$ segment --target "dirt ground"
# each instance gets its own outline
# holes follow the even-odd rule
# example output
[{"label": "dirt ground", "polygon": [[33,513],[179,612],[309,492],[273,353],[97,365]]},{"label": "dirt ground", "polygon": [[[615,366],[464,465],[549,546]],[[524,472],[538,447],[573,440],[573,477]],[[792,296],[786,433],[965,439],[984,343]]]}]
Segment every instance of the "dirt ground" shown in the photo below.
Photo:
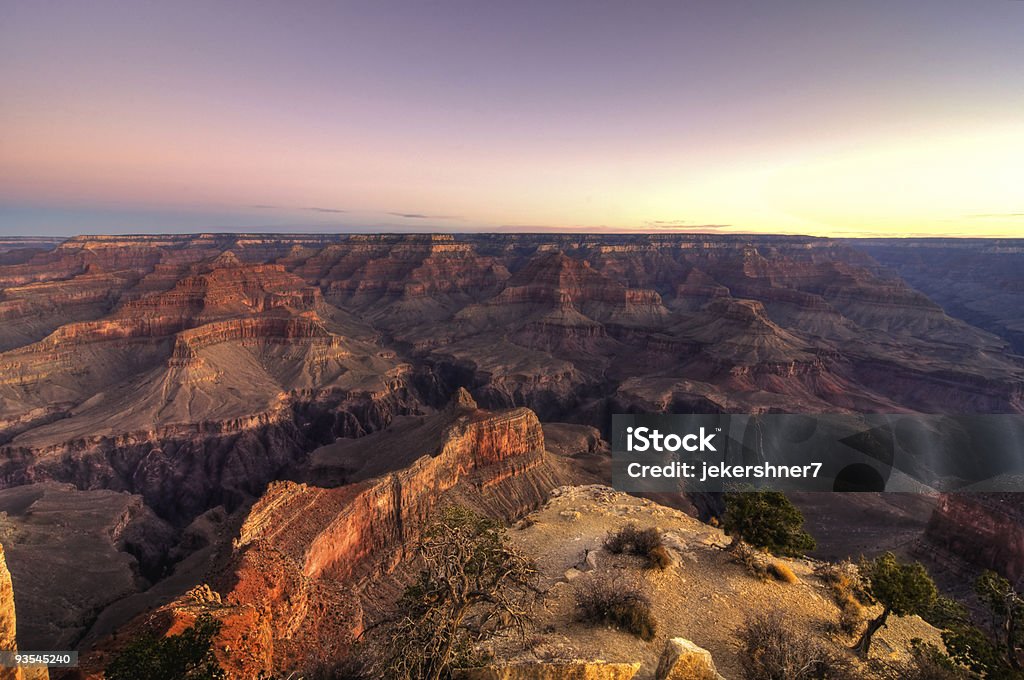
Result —
[{"label": "dirt ground", "polygon": [[[722,676],[739,679],[739,643],[734,633],[750,614],[780,607],[795,631],[809,632],[845,651],[854,640],[829,632],[838,618],[838,609],[825,585],[813,573],[813,561],[783,559],[800,580],[793,584],[758,580],[732,561],[723,549],[730,540],[720,531],[681,512],[601,486],[558,488],[550,502],[509,531],[510,540],[536,561],[545,593],[535,612],[533,625],[525,640],[507,638],[491,643],[497,658],[584,659],[644,663],[635,680],[650,680],[667,638],[683,637],[710,651]],[[656,636],[650,643],[611,627],[596,627],[576,621],[575,594],[595,579],[638,585],[651,599],[658,627]],[[647,569],[644,558],[612,554],[601,548],[608,533],[633,522],[640,528],[658,527],[674,560],[666,570]],[[917,617],[894,618],[876,635],[871,657],[895,659],[905,656],[913,638],[941,645],[938,631]],[[584,559],[588,550],[594,552],[589,566]]]}]

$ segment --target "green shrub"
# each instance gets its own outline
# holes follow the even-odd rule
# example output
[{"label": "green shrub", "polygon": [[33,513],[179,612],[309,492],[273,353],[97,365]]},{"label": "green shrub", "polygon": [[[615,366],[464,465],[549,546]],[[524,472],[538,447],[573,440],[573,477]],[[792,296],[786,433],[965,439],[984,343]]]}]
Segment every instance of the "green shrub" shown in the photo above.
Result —
[{"label": "green shrub", "polygon": [[160,638],[150,635],[141,636],[114,658],[105,670],[105,680],[221,680],[226,677],[214,654],[212,644],[214,638],[221,628],[221,623],[209,615],[201,615],[193,625],[179,634]]},{"label": "green shrub", "polygon": [[934,645],[915,639],[912,643],[911,655],[909,659],[901,662],[876,664],[879,668],[876,674],[880,677],[885,676],[894,680],[965,680],[976,677],[955,663]]},{"label": "green shrub", "polygon": [[724,531],[732,537],[734,546],[742,541],[780,556],[799,556],[815,547],[815,540],[802,529],[804,518],[798,509],[780,492],[739,492],[726,494],[726,510],[723,523]]},{"label": "green shrub", "polygon": [[890,551],[870,562],[864,561],[859,568],[861,574],[868,584],[870,596],[883,607],[882,613],[868,623],[855,648],[862,658],[867,659],[873,635],[885,624],[890,614],[901,616],[926,613],[933,608],[937,600],[937,589],[925,567],[919,563],[902,563]]}]

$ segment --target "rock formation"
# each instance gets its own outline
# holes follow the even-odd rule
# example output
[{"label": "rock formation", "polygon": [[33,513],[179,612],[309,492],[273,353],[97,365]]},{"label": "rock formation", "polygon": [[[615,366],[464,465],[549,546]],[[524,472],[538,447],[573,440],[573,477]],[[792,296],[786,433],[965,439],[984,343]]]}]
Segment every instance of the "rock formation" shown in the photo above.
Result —
[{"label": "rock formation", "polygon": [[20,641],[33,650],[73,649],[91,625],[96,612],[124,597],[143,590],[163,575],[175,537],[174,529],[153,514],[140,497],[108,490],[81,491],[70,485],[45,482],[0,490],[0,540],[5,544],[8,566],[17,586],[20,601],[32,604],[32,616],[22,618],[19,630]]},{"label": "rock formation", "polygon": [[710,653],[685,638],[672,638],[666,642],[655,673],[655,680],[725,680],[718,672]]},{"label": "rock formation", "polygon": [[1020,263],[1024,246],[1019,240],[1003,239],[925,239],[894,242],[881,239],[858,241],[856,245],[940,305],[949,313],[975,326],[1000,336],[1010,343],[1016,355],[1024,355],[1024,324],[1019,313],[1024,307],[1024,276]]},{"label": "rock formation", "polygon": [[[237,678],[246,678],[281,668],[300,667],[309,670],[338,661],[364,628],[363,604],[357,593],[378,575],[392,571],[408,556],[436,508],[455,501],[509,521],[537,507],[553,487],[578,477],[564,460],[545,452],[543,431],[535,415],[526,408],[494,413],[479,410],[467,392],[460,391],[446,410],[428,418],[411,418],[398,425],[408,427],[397,437],[388,431],[358,439],[394,471],[363,470],[345,485],[330,487],[286,481],[273,483],[246,515],[211,583],[131,625],[167,635],[207,611],[225,624],[217,645],[239,649],[230,640],[261,639],[257,654],[247,645],[244,653],[224,655],[223,663]],[[323,479],[330,462],[348,464],[346,447],[328,449],[316,456],[322,467],[310,474]],[[97,666],[108,656],[100,655],[91,661]]]},{"label": "rock formation", "polygon": [[939,555],[929,554],[932,558],[940,562],[948,556],[977,570],[989,569],[996,571],[1015,583],[1024,578],[1024,505],[1016,493],[995,494],[961,493],[942,495],[927,527],[925,536],[930,547],[939,551]]},{"label": "rock formation", "polygon": [[[11,576],[8,570],[3,546],[0,544],[0,650],[15,651],[19,649],[16,639],[17,623],[14,594]],[[41,666],[24,666],[15,668],[14,667],[0,668],[0,678],[7,680],[46,680],[49,676],[46,668]]]},{"label": "rock formation", "polygon": [[[61,242],[0,242],[0,486],[12,491],[55,482],[82,491],[126,492],[177,545],[172,549],[128,541],[109,548],[112,583],[129,583],[133,556],[140,579],[159,581],[144,607],[136,585],[112,588],[125,598],[104,608],[104,597],[92,598],[104,627],[150,606],[181,626],[199,610],[216,609],[260,642],[256,665],[297,654],[292,628],[316,617],[317,606],[340,614],[341,630],[357,631],[361,604],[348,592],[331,587],[397,564],[437,499],[483,504],[496,517],[516,518],[556,483],[608,472],[600,437],[616,412],[1024,412],[1024,360],[1016,355],[1022,242],[853,242],[799,237],[708,235],[328,235],[198,234],[163,236],[89,236]],[[998,541],[1019,521],[1000,507],[949,500],[933,520],[932,539],[1016,575],[1020,558]],[[241,528],[237,546],[218,552],[221,570],[207,578],[188,560],[217,542],[206,538],[210,526]],[[202,577],[223,598],[161,611]],[[20,608],[24,626],[42,631],[50,613],[38,602]],[[990,286],[976,277],[957,286],[959,261],[996,274]],[[540,420],[550,429],[562,454],[543,454]]]}]

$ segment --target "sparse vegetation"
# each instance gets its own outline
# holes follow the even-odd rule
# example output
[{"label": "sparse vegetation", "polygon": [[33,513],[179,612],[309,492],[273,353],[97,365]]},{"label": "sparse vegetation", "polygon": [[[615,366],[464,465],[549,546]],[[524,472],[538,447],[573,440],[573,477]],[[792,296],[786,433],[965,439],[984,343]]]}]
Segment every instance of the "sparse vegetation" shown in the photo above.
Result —
[{"label": "sparse vegetation", "polygon": [[105,680],[216,680],[226,678],[225,672],[219,664],[213,650],[213,640],[221,628],[221,623],[209,615],[201,615],[193,625],[178,634],[160,638],[150,635],[141,636],[112,660],[105,670]]},{"label": "sparse vegetation", "polygon": [[650,567],[662,570],[667,569],[672,563],[672,558],[667,549],[663,544],[656,547],[647,555]]},{"label": "sparse vegetation", "polygon": [[840,611],[838,623],[838,627],[841,632],[848,636],[852,636],[860,630],[866,618],[866,612],[864,607],[858,601],[851,599],[846,599],[840,606]]},{"label": "sparse vegetation", "polygon": [[794,584],[800,581],[789,566],[781,562],[771,559],[768,554],[740,541],[733,546],[731,552],[732,561],[744,567],[749,574],[761,580],[772,578],[784,583]]},{"label": "sparse vegetation", "polygon": [[486,661],[475,652],[475,642],[514,629],[524,634],[530,601],[536,592],[535,585],[536,571],[532,563],[507,543],[504,531],[498,523],[461,508],[450,508],[426,531],[417,551],[423,567],[416,582],[408,587],[397,605],[397,616],[386,625],[386,642],[374,666],[374,677],[402,680],[437,680],[447,677],[453,667],[478,665]]},{"label": "sparse vegetation", "polygon": [[934,583],[925,568],[919,563],[900,563],[892,553],[886,553],[870,562],[864,562],[860,567],[860,572],[868,584],[868,591],[873,600],[882,605],[883,610],[881,614],[868,622],[867,626],[854,648],[863,659],[868,657],[873,635],[885,624],[891,613],[900,616],[925,613],[933,607],[937,598],[937,591]]},{"label": "sparse vegetation", "polygon": [[778,581],[789,584],[794,584],[800,581],[789,566],[783,563],[776,561],[770,561],[768,567],[769,573]]},{"label": "sparse vegetation", "polygon": [[997,678],[1001,680],[1008,680],[1017,677],[1007,666],[1005,660],[1000,654],[998,648],[984,631],[973,625],[968,623],[943,631],[942,640],[952,660],[985,678]]},{"label": "sparse vegetation", "polygon": [[605,549],[615,554],[630,554],[645,557],[649,568],[664,569],[671,565],[672,559],[657,528],[640,529],[634,524],[630,524],[614,533],[610,533],[605,542]]},{"label": "sparse vegetation", "polygon": [[646,641],[653,640],[657,627],[649,598],[634,585],[602,579],[590,579],[579,587],[576,594],[576,602],[579,620],[592,625],[611,624]]},{"label": "sparse vegetation", "polygon": [[998,678],[1002,680],[1024,677],[1024,673],[1011,666],[1010,648],[1005,641],[1016,637],[1008,633],[1017,626],[1008,624],[1006,605],[1014,602],[1013,590],[1008,581],[991,572],[986,572],[975,582],[975,592],[980,602],[988,607],[991,616],[988,631],[976,626],[968,609],[963,605],[949,598],[939,597],[931,608],[921,616],[935,627],[942,629],[942,638],[951,661],[985,678]]},{"label": "sparse vegetation", "polygon": [[731,548],[738,546],[741,541],[780,556],[799,556],[816,547],[814,539],[802,529],[804,518],[800,512],[783,493],[771,491],[761,492],[739,492],[726,494],[726,510],[723,520],[723,527],[726,533],[734,538]]},{"label": "sparse vegetation", "polygon": [[847,636],[852,635],[860,630],[866,617],[864,604],[871,601],[866,585],[857,568],[853,563],[848,561],[837,564],[831,563],[821,564],[815,568],[815,573],[828,587],[840,611],[838,623],[838,629]]},{"label": "sparse vegetation", "polygon": [[731,561],[744,567],[749,574],[761,580],[765,580],[769,577],[767,556],[763,552],[759,551],[743,541],[736,541],[731,548]]},{"label": "sparse vegetation", "polygon": [[740,659],[744,680],[848,680],[856,677],[852,663],[838,651],[830,649],[826,644],[809,636],[792,632],[783,611],[776,609],[750,616],[737,633],[742,646]]},{"label": "sparse vegetation", "polygon": [[912,640],[911,658],[903,662],[887,663],[875,662],[873,676],[893,680],[967,680],[977,677],[959,666],[934,645],[925,643],[920,640]]},{"label": "sparse vegetation", "polygon": [[1024,600],[1008,580],[991,571],[986,571],[976,581],[974,591],[980,602],[986,606],[991,616],[991,627],[998,641],[998,645],[1010,669],[1016,672],[1021,672],[1020,648],[1024,642]]},{"label": "sparse vegetation", "polygon": [[815,567],[814,572],[829,588],[837,604],[841,605],[846,601],[852,600],[864,604],[871,602],[867,584],[864,580],[857,565],[847,560],[839,563],[823,563]]}]

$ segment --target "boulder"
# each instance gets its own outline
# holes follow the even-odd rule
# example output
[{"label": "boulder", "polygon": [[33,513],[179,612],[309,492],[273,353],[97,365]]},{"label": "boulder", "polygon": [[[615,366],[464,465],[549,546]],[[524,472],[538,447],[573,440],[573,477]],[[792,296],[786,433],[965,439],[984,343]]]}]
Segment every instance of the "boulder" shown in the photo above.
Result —
[{"label": "boulder", "polygon": [[725,680],[717,671],[710,652],[683,638],[668,639],[662,653],[655,676],[655,680]]}]

